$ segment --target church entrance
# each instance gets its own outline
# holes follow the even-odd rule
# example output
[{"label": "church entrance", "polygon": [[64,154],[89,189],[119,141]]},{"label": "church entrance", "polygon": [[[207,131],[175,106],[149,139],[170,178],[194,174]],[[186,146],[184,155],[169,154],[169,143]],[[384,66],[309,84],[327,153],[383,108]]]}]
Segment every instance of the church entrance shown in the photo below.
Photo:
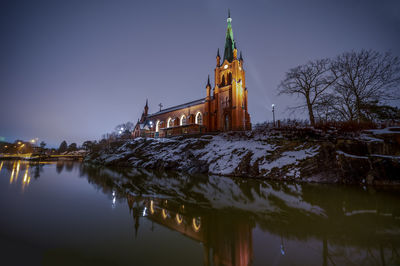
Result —
[{"label": "church entrance", "polygon": [[230,122],[229,115],[227,114],[225,115],[224,124],[224,131],[229,131],[230,129]]}]

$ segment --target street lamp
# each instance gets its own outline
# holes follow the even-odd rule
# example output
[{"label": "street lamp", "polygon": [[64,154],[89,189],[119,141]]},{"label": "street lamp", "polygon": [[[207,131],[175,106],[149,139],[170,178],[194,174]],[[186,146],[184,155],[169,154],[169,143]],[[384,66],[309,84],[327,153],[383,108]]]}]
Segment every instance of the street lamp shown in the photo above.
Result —
[{"label": "street lamp", "polygon": [[31,139],[30,141],[33,145],[37,143],[38,143],[39,138],[33,138],[35,139]]},{"label": "street lamp", "polygon": [[272,108],[273,118],[273,125],[275,128],[275,104],[272,104]]}]

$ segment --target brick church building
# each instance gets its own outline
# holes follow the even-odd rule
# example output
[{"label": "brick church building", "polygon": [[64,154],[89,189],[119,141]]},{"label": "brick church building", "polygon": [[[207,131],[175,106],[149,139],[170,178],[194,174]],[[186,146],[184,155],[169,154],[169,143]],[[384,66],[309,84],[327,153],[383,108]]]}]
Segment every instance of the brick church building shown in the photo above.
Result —
[{"label": "brick church building", "polygon": [[141,117],[138,121],[133,132],[133,137],[167,137],[177,135],[206,133],[207,132],[216,132],[236,130],[251,130],[250,116],[248,112],[248,92],[245,81],[245,71],[243,67],[243,58],[241,52],[239,58],[233,35],[230,13],[228,14],[225,46],[224,51],[223,58],[220,57],[219,48],[216,56],[215,83],[212,88],[209,77],[206,86],[206,97],[201,99],[164,109],[150,115],[147,100]]}]

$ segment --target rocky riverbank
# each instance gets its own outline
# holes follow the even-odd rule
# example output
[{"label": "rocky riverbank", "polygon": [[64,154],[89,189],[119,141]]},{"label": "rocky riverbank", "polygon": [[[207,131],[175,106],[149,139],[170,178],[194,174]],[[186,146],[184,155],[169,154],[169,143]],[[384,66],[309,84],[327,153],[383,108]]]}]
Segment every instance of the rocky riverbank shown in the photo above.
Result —
[{"label": "rocky riverbank", "polygon": [[284,132],[272,130],[267,132],[233,132],[216,135],[204,135],[200,137],[178,137],[167,139],[146,139],[142,138],[121,142],[115,142],[99,150],[89,153],[85,160],[86,162],[110,166],[124,166],[148,169],[165,170],[173,170],[191,173],[204,173],[218,175],[313,182],[387,185],[400,184],[400,128],[385,128],[387,129],[366,131],[356,136],[341,136],[323,133],[317,131],[301,130]]}]

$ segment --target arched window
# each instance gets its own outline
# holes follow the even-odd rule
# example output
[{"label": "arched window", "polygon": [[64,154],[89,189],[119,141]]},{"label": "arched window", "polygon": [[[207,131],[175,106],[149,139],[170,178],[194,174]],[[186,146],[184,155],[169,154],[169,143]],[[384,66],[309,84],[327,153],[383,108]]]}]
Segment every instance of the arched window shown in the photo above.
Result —
[{"label": "arched window", "polygon": [[186,125],[186,116],[184,115],[182,115],[180,119],[180,123],[181,127],[182,125]]},{"label": "arched window", "polygon": [[232,73],[230,73],[228,74],[227,85],[230,85],[232,82]]},{"label": "arched window", "polygon": [[195,232],[198,232],[200,230],[201,226],[201,218],[199,217],[195,218],[193,218],[192,221],[192,225]]},{"label": "arched window", "polygon": [[195,117],[195,124],[202,125],[203,121],[202,120],[202,116],[201,112],[197,112],[196,116]]},{"label": "arched window", "polygon": [[176,221],[179,225],[180,224],[183,222],[183,216],[182,215],[177,213],[176,216]]},{"label": "arched window", "polygon": [[159,132],[160,125],[160,121],[159,119],[156,123],[156,127],[155,131],[158,132]]},{"label": "arched window", "polygon": [[225,86],[225,77],[223,74],[222,79],[221,85],[222,87]]},{"label": "arched window", "polygon": [[167,123],[167,128],[172,127],[172,119],[170,118],[168,118]]}]

